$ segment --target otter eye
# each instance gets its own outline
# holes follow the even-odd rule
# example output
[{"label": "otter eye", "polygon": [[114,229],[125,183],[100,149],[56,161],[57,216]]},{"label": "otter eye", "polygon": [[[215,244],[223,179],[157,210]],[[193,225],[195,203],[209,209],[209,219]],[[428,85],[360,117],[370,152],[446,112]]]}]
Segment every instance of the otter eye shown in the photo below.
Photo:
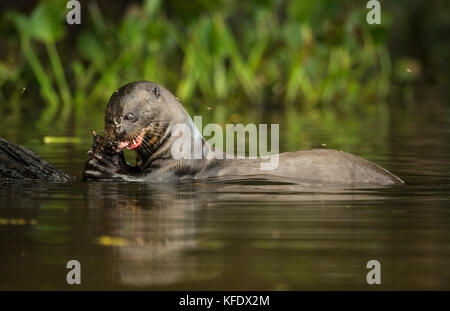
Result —
[{"label": "otter eye", "polygon": [[134,114],[130,112],[131,113],[127,113],[124,117],[124,119],[132,121],[135,121],[136,119]]},{"label": "otter eye", "polygon": [[158,98],[160,95],[160,89],[159,87],[155,85],[155,86],[152,87],[152,92],[154,95],[154,96]]}]

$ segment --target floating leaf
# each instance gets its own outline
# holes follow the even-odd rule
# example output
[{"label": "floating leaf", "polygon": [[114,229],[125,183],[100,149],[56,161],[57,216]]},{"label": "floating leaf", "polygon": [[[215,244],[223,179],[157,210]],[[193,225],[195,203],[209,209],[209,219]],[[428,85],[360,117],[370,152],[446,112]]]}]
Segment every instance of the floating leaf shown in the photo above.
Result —
[{"label": "floating leaf", "polygon": [[101,245],[108,246],[124,246],[128,243],[126,239],[119,237],[104,236],[100,236],[97,240],[97,243]]},{"label": "floating leaf", "polygon": [[55,143],[74,143],[76,144],[81,142],[81,140],[77,137],[63,137],[49,136],[45,136],[44,139],[44,143],[48,144]]}]

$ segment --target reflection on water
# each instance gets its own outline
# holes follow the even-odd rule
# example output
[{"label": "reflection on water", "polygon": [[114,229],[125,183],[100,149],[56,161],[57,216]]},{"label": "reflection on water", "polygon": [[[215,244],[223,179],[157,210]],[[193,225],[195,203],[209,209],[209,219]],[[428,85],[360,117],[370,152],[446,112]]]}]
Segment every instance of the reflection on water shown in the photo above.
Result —
[{"label": "reflection on water", "polygon": [[[417,121],[402,120],[402,113],[394,114],[390,137],[382,137],[385,148],[370,150],[369,158],[387,167],[407,181],[405,186],[353,188],[269,182],[253,179],[235,181],[187,182],[172,184],[151,184],[104,182],[36,183],[0,183],[0,289],[72,289],[65,282],[67,261],[75,259],[81,262],[82,284],[75,288],[86,289],[278,289],[372,289],[366,282],[366,262],[376,258],[382,266],[382,289],[450,289],[450,216],[449,114],[446,110],[437,113],[416,113]],[[27,145],[70,173],[80,175],[89,139],[81,145],[43,146],[32,141]],[[63,148],[66,156],[61,158],[58,148]],[[323,142],[326,137],[320,136],[316,143]],[[351,151],[358,154],[356,144]]]},{"label": "reflection on water", "polygon": [[365,288],[365,263],[371,259],[380,260],[383,270],[383,283],[386,288],[448,288],[450,277],[448,270],[450,223],[448,204],[448,186],[413,186],[361,189],[311,188],[300,185],[252,184],[185,183],[181,184],[77,183],[63,184],[5,184],[1,186],[2,219],[22,218],[33,219],[34,223],[1,225],[1,236],[2,249],[1,288],[65,288],[65,263],[72,258],[82,263],[82,288],[116,288],[139,287],[155,289],[240,289]]}]

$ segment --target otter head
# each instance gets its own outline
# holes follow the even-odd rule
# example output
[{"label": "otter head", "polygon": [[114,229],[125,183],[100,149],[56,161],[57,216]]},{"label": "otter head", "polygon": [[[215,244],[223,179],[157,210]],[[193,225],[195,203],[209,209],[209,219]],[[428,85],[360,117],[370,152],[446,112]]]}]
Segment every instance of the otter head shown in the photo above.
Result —
[{"label": "otter head", "polygon": [[183,122],[187,115],[176,98],[167,90],[163,87],[155,83],[146,81],[140,81],[127,84],[114,92],[109,101],[106,108],[105,119],[105,133],[107,140],[114,142],[117,147],[117,151],[124,149],[136,149],[142,146],[144,148],[149,149],[159,141],[169,128],[170,124],[174,124],[178,122]]}]

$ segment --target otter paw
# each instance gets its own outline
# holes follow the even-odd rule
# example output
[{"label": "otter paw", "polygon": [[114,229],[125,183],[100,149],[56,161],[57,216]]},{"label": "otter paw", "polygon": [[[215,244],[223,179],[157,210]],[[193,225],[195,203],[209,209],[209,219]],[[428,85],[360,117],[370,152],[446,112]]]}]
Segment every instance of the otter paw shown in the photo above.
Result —
[{"label": "otter paw", "polygon": [[112,163],[106,159],[102,158],[101,156],[95,155],[94,157],[86,162],[85,168],[83,174],[84,179],[108,179],[121,180],[125,179],[123,174],[120,174],[117,167]]}]

